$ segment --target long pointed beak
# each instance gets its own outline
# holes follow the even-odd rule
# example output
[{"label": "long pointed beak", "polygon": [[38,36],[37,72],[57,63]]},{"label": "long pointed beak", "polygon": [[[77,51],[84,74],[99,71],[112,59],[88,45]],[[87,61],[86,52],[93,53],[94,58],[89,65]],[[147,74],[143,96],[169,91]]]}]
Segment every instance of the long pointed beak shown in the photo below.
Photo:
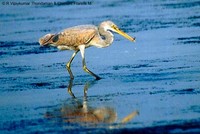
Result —
[{"label": "long pointed beak", "polygon": [[127,34],[121,30],[117,27],[113,27],[114,31],[119,34],[123,36],[129,40],[133,42],[137,41],[136,40],[136,38],[134,37],[132,37]]}]

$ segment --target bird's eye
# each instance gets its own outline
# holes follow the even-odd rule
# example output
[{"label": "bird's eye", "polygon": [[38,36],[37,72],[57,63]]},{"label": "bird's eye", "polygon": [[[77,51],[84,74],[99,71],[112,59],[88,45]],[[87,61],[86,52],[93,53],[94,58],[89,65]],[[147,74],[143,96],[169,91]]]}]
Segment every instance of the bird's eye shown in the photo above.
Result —
[{"label": "bird's eye", "polygon": [[112,28],[117,29],[118,29],[116,25],[112,25]]}]

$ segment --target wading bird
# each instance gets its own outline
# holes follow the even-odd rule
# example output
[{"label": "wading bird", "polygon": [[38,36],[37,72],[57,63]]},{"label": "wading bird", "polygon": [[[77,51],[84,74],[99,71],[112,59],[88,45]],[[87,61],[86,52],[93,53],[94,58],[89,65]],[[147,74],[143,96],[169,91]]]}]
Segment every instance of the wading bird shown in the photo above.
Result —
[{"label": "wading bird", "polygon": [[110,46],[113,42],[114,36],[110,31],[116,32],[117,33],[123,36],[131,41],[135,41],[135,38],[133,38],[118,28],[116,24],[115,24],[111,21],[105,21],[101,23],[98,27],[94,25],[81,25],[65,29],[59,33],[53,34],[48,34],[39,39],[39,42],[41,46],[51,45],[52,46],[56,47],[61,50],[74,50],[75,52],[73,53],[71,58],[66,65],[66,67],[70,75],[70,79],[74,79],[74,77],[70,68],[72,62],[74,58],[79,51],[81,52],[83,68],[83,70],[93,76],[98,80],[102,78],[95,74],[87,68],[85,60],[85,48],[87,48],[91,46],[95,46],[99,48],[102,48]]}]

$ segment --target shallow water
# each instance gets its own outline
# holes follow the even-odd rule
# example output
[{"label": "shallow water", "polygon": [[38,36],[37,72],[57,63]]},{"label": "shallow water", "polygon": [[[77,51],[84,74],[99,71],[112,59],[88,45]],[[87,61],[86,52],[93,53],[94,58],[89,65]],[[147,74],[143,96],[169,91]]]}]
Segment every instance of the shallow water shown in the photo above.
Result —
[{"label": "shallow water", "polygon": [[[164,1],[160,0],[154,1],[107,1],[103,0],[81,5],[76,4],[60,5],[37,5],[30,3],[30,5],[14,5],[1,3],[0,22],[0,74],[1,72],[0,81],[0,133],[8,133],[63,132],[61,133],[69,132],[74,133],[78,132],[117,133],[125,132],[152,133],[163,133],[200,132],[200,53],[200,33],[199,29],[200,23],[200,2],[195,0],[171,1]],[[72,70],[75,77],[74,81],[70,81],[68,73],[65,68],[66,63],[73,53],[69,51],[60,51],[55,48],[39,46],[38,39],[45,34],[58,32],[63,29],[72,26],[82,24],[93,24],[97,25],[103,20],[112,20],[122,29],[132,36],[136,37],[136,43],[132,43],[120,36],[115,34],[115,40],[112,46],[105,49],[90,48],[86,50],[86,59],[88,67],[104,79],[96,81],[82,70],[80,54],[78,54],[72,64]],[[84,122],[82,118],[80,118],[85,106],[89,112],[85,116],[89,118],[93,118],[92,114],[98,113],[100,110],[105,117],[115,118],[111,121],[106,120],[93,123]],[[140,112],[131,120],[125,124],[121,124],[122,119],[134,111]],[[68,94],[68,90],[70,85],[75,98]],[[84,90],[87,86],[87,96],[84,97]],[[82,2],[91,2],[89,1],[79,1]],[[34,2],[42,2],[38,0]]]}]

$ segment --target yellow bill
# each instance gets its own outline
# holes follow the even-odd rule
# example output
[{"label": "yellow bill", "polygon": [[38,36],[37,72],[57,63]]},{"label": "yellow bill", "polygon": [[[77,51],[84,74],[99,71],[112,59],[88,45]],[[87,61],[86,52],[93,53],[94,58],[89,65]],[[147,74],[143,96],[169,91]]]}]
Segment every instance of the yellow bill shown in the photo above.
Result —
[{"label": "yellow bill", "polygon": [[132,37],[127,34],[118,28],[119,27],[114,26],[111,28],[113,28],[115,32],[123,36],[129,40],[133,42],[137,41],[136,40],[136,38],[134,37]]}]

